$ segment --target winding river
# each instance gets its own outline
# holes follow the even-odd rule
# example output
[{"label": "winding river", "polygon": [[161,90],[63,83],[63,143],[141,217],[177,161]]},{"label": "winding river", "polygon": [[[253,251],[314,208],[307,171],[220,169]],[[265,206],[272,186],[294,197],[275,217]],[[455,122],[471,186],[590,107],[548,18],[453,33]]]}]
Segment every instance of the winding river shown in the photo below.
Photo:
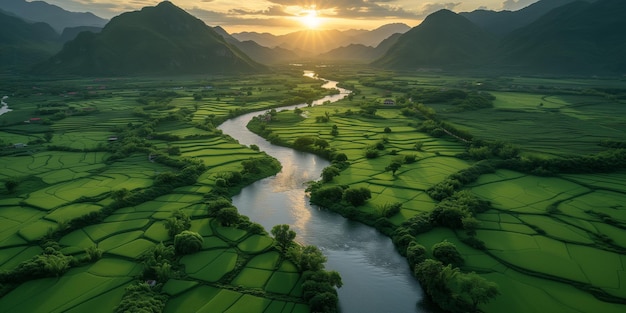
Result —
[{"label": "winding river", "polygon": [[[259,181],[245,188],[233,198],[233,202],[240,212],[269,230],[277,224],[288,224],[297,234],[296,241],[305,244],[318,246],[327,257],[326,270],[337,270],[341,274],[344,285],[338,290],[340,312],[345,313],[397,313],[428,312],[417,304],[422,296],[422,289],[413,277],[405,259],[397,253],[390,239],[372,228],[356,222],[348,220],[337,214],[310,205],[304,191],[306,182],[319,179],[322,169],[330,163],[315,155],[273,145],[245,128],[248,122],[263,111],[248,114],[226,121],[218,128],[245,145],[255,144],[263,151],[279,160],[283,167],[281,172],[274,176]],[[313,105],[319,105],[327,101],[333,102],[341,99],[347,95],[350,91],[336,87],[337,82],[327,81],[323,87],[340,89],[340,94],[327,96],[314,102]],[[306,106],[302,104],[280,108],[278,110],[290,109]],[[304,74],[313,77],[312,71]]]}]

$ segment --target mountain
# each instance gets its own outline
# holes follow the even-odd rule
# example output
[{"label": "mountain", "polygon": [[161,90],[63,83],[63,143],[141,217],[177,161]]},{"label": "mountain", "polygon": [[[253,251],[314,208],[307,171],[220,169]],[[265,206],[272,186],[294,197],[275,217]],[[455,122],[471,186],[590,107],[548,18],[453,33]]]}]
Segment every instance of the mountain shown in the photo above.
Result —
[{"label": "mountain", "polygon": [[0,10],[0,69],[23,69],[31,66],[36,63],[41,62],[60,50],[61,46],[59,36],[48,24],[42,23],[29,23],[9,13]]},{"label": "mountain", "polygon": [[516,71],[536,71],[571,74],[589,74],[626,73],[626,18],[626,1],[620,0],[599,0],[592,3],[580,1],[566,5],[551,11],[533,23],[512,33],[503,40],[498,52],[500,57],[497,62],[500,66],[509,68]]},{"label": "mountain", "polygon": [[237,48],[227,43],[225,39],[204,23],[168,1],[164,1],[153,7],[146,7],[141,10],[122,14],[114,18],[97,34],[89,32],[82,32],[73,40],[66,43],[62,51],[36,68],[36,72],[87,75],[132,75],[153,74],[160,75],[255,72],[265,70],[265,67],[252,60]]},{"label": "mountain", "polygon": [[591,2],[595,0],[541,0],[517,11],[503,11],[477,10],[470,12],[458,13],[485,30],[498,35],[503,35],[528,25],[540,18],[542,16],[554,9],[576,1],[584,1]]},{"label": "mountain", "polygon": [[621,0],[598,0],[594,1],[575,1],[549,11],[536,20],[525,26],[496,38],[464,17],[444,10],[431,14],[419,25],[400,37],[384,56],[372,63],[372,65],[391,69],[408,70],[427,69],[492,71],[511,74],[588,75],[625,75],[626,68],[626,1]]},{"label": "mountain", "polygon": [[287,63],[299,58],[298,54],[292,51],[278,47],[270,48],[260,45],[252,40],[240,41],[226,32],[223,28],[218,26],[213,28],[220,35],[229,43],[237,47],[252,59],[257,62],[264,64],[272,64]]},{"label": "mountain", "polygon": [[495,38],[464,17],[448,10],[440,10],[430,15],[419,25],[402,35],[384,56],[374,62],[374,66],[396,69],[418,69],[423,68],[450,69],[471,68],[487,62],[491,56],[491,52],[496,44]]},{"label": "mountain", "polygon": [[353,62],[360,63],[368,63],[383,56],[397,41],[401,36],[403,34],[397,33],[384,40],[376,47],[366,46],[362,44],[353,44],[343,47],[337,48],[325,53],[319,55],[316,59],[330,61]]},{"label": "mountain", "polygon": [[0,9],[10,12],[27,21],[39,22],[43,22],[48,24],[54,28],[56,32],[60,34],[66,27],[88,26],[99,27],[103,27],[108,21],[91,13],[80,13],[67,11],[57,6],[41,1],[36,1],[28,2],[25,0],[2,0],[0,3]]},{"label": "mountain", "polygon": [[84,31],[88,31],[94,33],[99,33],[102,31],[102,27],[83,26],[79,26],[75,27],[68,27],[64,29],[61,35],[60,39],[62,42],[66,42],[75,39],[78,35],[80,33]]},{"label": "mountain", "polygon": [[374,47],[381,43],[383,40],[396,33],[403,33],[411,29],[408,25],[399,23],[384,25],[371,31],[365,30],[348,30],[344,31],[332,30],[304,30],[277,36],[267,33],[244,32],[231,35],[240,41],[246,41],[251,40],[263,46],[270,47],[280,47],[297,52],[304,55],[313,56],[321,54],[337,48],[348,46],[352,44],[360,44],[364,46],[370,46]]}]

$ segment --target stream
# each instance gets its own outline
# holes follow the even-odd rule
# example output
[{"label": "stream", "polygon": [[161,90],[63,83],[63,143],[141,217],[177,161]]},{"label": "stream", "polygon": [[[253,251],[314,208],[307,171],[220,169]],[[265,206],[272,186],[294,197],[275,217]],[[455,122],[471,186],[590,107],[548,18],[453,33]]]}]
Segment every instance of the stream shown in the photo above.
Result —
[{"label": "stream", "polygon": [[[338,289],[340,313],[395,313],[428,312],[417,304],[423,296],[422,288],[413,277],[406,261],[396,250],[390,239],[371,227],[347,219],[338,214],[310,205],[308,198],[305,194],[306,182],[319,179],[321,171],[331,163],[318,156],[271,144],[261,137],[249,131],[245,126],[252,118],[266,112],[260,111],[243,115],[224,122],[218,128],[244,145],[256,145],[263,151],[280,161],[283,170],[275,176],[261,180],[245,188],[237,195],[233,197],[233,203],[243,215],[260,224],[268,231],[277,224],[288,224],[297,234],[296,241],[306,245],[316,245],[328,259],[325,269],[339,271],[344,286]],[[348,90],[337,88],[334,81],[326,81],[324,88],[336,88],[341,94],[330,95],[316,101],[311,105],[320,105],[327,101],[335,102],[350,94]],[[278,108],[277,111],[306,106],[306,103]],[[314,72],[305,72],[305,76],[314,77]]]}]

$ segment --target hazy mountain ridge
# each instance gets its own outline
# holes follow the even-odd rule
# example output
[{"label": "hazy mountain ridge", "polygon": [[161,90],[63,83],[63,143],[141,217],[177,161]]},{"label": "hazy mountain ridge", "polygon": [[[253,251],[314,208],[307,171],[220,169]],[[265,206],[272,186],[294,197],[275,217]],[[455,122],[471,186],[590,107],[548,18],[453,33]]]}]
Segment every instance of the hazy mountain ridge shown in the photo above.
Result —
[{"label": "hazy mountain ridge", "polygon": [[109,21],[88,12],[80,13],[67,11],[55,5],[49,4],[43,1],[36,1],[28,2],[24,0],[2,0],[0,3],[0,9],[12,13],[26,21],[41,22],[49,24],[57,33],[61,34],[66,27],[90,26],[93,27],[102,27]]},{"label": "hazy mountain ridge", "polygon": [[317,56],[316,59],[328,61],[356,62],[359,63],[368,63],[383,56],[397,41],[401,36],[401,33],[396,33],[384,40],[376,47],[366,46],[362,44],[353,44],[343,47],[337,48]]},{"label": "hazy mountain ridge", "polygon": [[43,61],[61,48],[61,44],[59,36],[47,23],[29,23],[9,13],[0,10],[0,68],[11,69],[21,69],[26,68],[35,63]]},{"label": "hazy mountain ridge", "polygon": [[597,0],[542,0],[516,11],[505,11],[477,10],[470,12],[461,12],[460,15],[465,17],[475,24],[487,31],[499,35],[505,35],[515,30],[526,26],[537,20],[552,10],[570,3],[580,1],[592,2]]},{"label": "hazy mountain ridge", "polygon": [[387,38],[396,33],[403,33],[411,29],[408,25],[400,23],[393,23],[384,25],[376,29],[370,31],[366,30],[348,30],[344,31],[332,30],[304,30],[277,36],[268,33],[246,32],[232,34],[232,36],[240,41],[245,41],[252,40],[263,46],[271,48],[280,47],[294,51],[300,51],[308,56],[315,56],[338,48],[356,44],[375,47]]},{"label": "hazy mountain ridge", "polygon": [[153,7],[146,7],[138,11],[124,13],[112,19],[99,34],[87,32],[80,33],[77,38],[67,43],[61,51],[47,62],[36,67],[36,72],[45,73],[88,75],[119,75],[162,74],[166,75],[179,74],[256,72],[266,69],[260,64],[255,62],[237,48],[229,44],[209,26],[170,2],[164,1]]},{"label": "hazy mountain ridge", "polygon": [[500,38],[495,37],[463,16],[446,10],[436,12],[428,16],[423,23],[401,36],[397,43],[380,59],[372,63],[374,66],[406,70],[434,69],[455,70],[463,69],[517,73],[594,75],[599,74],[622,74],[626,73],[626,26],[626,1],[618,0],[598,0],[593,2],[581,1],[573,2],[549,11],[537,20]]},{"label": "hazy mountain ridge", "polygon": [[464,68],[473,67],[487,61],[491,55],[496,42],[494,37],[464,17],[448,10],[440,10],[428,16],[421,24],[402,35],[383,57],[375,61],[374,66],[405,69],[410,68],[440,68],[444,67],[457,68]]},{"label": "hazy mountain ridge", "polygon": [[244,41],[240,41],[226,32],[221,26],[217,26],[212,28],[229,43],[237,47],[238,48],[255,61],[264,64],[274,64],[283,63],[298,59],[300,57],[296,52],[278,47],[270,48],[260,45],[254,41],[250,40]]}]

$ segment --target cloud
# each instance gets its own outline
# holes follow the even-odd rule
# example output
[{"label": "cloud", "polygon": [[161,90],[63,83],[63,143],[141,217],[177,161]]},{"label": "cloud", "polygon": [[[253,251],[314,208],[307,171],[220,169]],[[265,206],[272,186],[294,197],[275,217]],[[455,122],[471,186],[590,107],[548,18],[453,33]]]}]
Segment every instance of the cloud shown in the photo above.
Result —
[{"label": "cloud", "polygon": [[535,2],[537,2],[537,0],[505,0],[502,4],[502,8],[505,10],[509,10],[513,11],[521,9]]}]

